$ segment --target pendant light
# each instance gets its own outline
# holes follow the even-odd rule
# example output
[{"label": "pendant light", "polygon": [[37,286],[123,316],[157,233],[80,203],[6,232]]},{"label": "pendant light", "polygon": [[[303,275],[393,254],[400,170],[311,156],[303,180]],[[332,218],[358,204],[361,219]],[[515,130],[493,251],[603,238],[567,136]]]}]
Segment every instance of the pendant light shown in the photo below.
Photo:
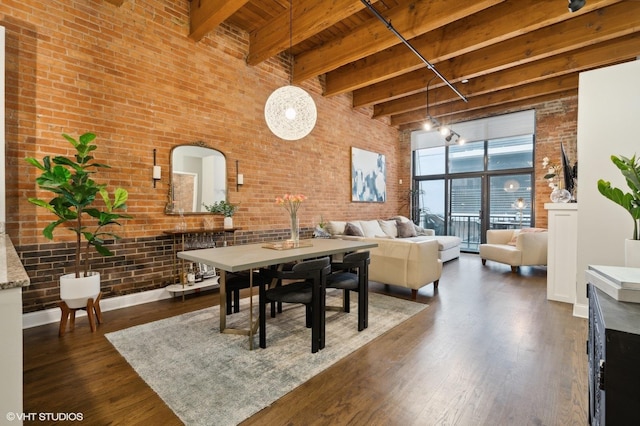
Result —
[{"label": "pendant light", "polygon": [[[264,114],[267,125],[273,134],[284,140],[298,140],[308,135],[314,129],[317,118],[317,112],[315,104],[311,96],[304,90],[291,84],[292,75],[293,71],[291,69],[290,78],[290,84],[282,87],[274,91],[266,101]],[[290,14],[290,55],[292,44],[292,17],[293,13],[292,0],[290,0],[290,6],[289,10]]]}]

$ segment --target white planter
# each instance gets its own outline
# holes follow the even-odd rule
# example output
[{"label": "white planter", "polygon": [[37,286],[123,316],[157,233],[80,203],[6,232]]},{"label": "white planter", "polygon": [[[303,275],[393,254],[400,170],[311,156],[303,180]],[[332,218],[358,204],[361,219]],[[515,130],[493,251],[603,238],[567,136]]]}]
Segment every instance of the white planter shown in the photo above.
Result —
[{"label": "white planter", "polygon": [[633,267],[640,268],[640,240],[625,239],[625,266],[629,267]]},{"label": "white planter", "polygon": [[224,217],[224,229],[233,229],[233,218],[231,217]]},{"label": "white planter", "polygon": [[74,309],[86,307],[88,298],[96,299],[100,292],[100,274],[97,272],[89,272],[89,275],[85,277],[76,278],[74,274],[67,274],[60,277],[60,298],[66,303],[69,308]]}]

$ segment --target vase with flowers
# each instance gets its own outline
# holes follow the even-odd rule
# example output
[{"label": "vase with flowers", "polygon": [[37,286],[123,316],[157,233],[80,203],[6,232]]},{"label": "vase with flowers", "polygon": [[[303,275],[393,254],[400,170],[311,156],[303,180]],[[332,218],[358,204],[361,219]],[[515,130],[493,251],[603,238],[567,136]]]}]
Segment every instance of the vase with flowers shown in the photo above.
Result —
[{"label": "vase with flowers", "polygon": [[571,199],[571,193],[566,189],[562,187],[562,181],[557,178],[562,168],[558,165],[551,162],[548,157],[544,157],[543,160],[542,166],[546,171],[544,178],[548,183],[548,185],[552,190],[550,197],[552,202],[557,203],[568,203]]},{"label": "vase with flowers", "polygon": [[276,204],[284,207],[288,211],[291,225],[291,235],[290,240],[295,244],[299,244],[299,225],[297,213],[303,201],[305,201],[307,197],[302,194],[286,194],[282,197],[276,197]]}]

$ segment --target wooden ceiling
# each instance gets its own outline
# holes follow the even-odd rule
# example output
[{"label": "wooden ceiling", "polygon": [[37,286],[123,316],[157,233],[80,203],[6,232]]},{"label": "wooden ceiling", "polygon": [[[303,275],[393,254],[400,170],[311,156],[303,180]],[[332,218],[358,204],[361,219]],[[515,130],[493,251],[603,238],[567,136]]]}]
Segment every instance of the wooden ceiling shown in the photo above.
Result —
[{"label": "wooden ceiling", "polygon": [[640,1],[588,0],[583,8],[573,13],[569,12],[567,0],[379,0],[370,2],[397,31],[461,93],[468,99],[467,103],[447,86],[360,0],[293,0],[292,20],[290,24],[289,0],[191,0],[191,38],[199,40],[223,21],[248,32],[251,37],[247,63],[254,65],[288,50],[294,55],[293,84],[323,75],[324,96],[352,92],[354,108],[373,107],[373,118],[388,117],[390,124],[401,129],[419,128],[428,114],[444,122],[455,122],[457,118],[479,109],[489,114],[493,111],[530,104],[577,93],[578,74],[583,71],[640,58]]}]

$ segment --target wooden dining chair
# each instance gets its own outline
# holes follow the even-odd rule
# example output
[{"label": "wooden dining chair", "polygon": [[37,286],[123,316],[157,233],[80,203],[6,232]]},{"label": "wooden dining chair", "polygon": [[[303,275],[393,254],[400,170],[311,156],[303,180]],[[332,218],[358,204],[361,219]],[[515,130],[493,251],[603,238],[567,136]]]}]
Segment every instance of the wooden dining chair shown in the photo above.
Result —
[{"label": "wooden dining chair", "polygon": [[[368,327],[368,266],[370,262],[370,255],[369,251],[363,251],[346,254],[341,262],[334,262],[331,264],[332,272],[326,277],[326,287],[339,289],[343,290],[343,304],[341,308],[346,313],[350,313],[350,292],[356,292],[358,295],[358,331],[361,331]],[[334,307],[327,306],[326,309],[330,309]]]},{"label": "wooden dining chair", "polygon": [[[266,303],[297,303],[305,305],[306,327],[311,328],[312,339],[311,348],[313,354],[324,348],[325,344],[325,290],[326,278],[331,269],[329,257],[299,262],[292,267],[291,271],[286,271],[274,269],[261,269],[259,313],[259,343],[261,348],[266,348]],[[274,280],[284,280],[285,284],[272,288],[267,288],[268,284]],[[272,317],[276,314],[272,311]]]}]

